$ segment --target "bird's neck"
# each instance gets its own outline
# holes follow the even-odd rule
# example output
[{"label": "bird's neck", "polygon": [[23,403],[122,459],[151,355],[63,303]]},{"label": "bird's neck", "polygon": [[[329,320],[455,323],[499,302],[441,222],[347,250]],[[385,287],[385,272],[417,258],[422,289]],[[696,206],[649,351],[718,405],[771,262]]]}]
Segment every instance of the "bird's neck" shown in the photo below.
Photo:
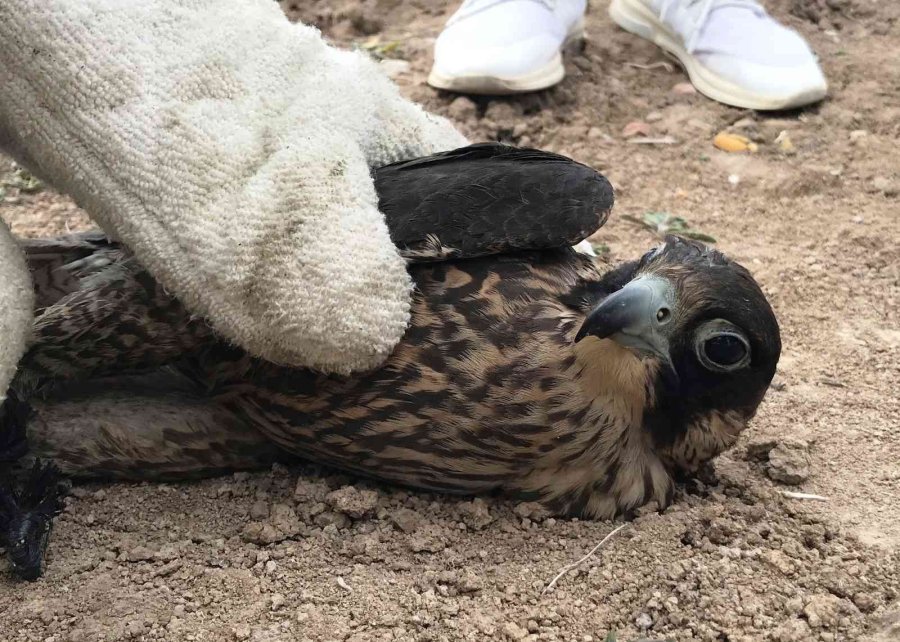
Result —
[{"label": "bird's neck", "polygon": [[671,481],[664,465],[657,455],[650,435],[643,427],[646,408],[653,402],[652,395],[655,363],[641,359],[612,341],[589,338],[573,346],[574,359],[565,370],[576,390],[569,402],[573,406],[570,416],[579,418],[578,425],[568,425],[574,434],[554,455],[560,465],[545,468],[545,501],[568,513],[580,513],[590,517],[609,518],[654,499],[664,505],[671,492]]},{"label": "bird's neck", "polygon": [[595,406],[604,409],[618,425],[638,428],[641,424],[652,386],[654,372],[652,362],[641,360],[630,351],[609,339],[599,340],[591,338],[574,345],[576,367],[578,370],[578,379],[586,398],[595,400]]}]

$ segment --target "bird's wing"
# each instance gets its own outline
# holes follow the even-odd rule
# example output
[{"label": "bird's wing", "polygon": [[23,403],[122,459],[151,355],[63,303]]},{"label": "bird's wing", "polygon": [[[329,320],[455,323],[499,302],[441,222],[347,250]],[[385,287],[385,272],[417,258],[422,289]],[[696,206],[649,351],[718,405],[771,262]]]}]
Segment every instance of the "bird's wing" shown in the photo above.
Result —
[{"label": "bird's wing", "polygon": [[111,241],[101,232],[87,232],[52,238],[32,239],[19,239],[19,243],[25,253],[28,266],[31,273],[35,295],[35,308],[40,309],[49,307],[65,296],[83,288],[85,279],[124,259],[128,254],[125,248]]},{"label": "bird's wing", "polygon": [[422,158],[392,164],[374,170],[375,186],[391,237],[404,256],[414,262],[432,261],[450,258],[467,258],[520,250],[533,250],[562,247],[575,244],[591,235],[606,222],[614,200],[613,189],[606,178],[591,168],[563,156],[539,150],[518,148],[496,143],[482,143]]}]

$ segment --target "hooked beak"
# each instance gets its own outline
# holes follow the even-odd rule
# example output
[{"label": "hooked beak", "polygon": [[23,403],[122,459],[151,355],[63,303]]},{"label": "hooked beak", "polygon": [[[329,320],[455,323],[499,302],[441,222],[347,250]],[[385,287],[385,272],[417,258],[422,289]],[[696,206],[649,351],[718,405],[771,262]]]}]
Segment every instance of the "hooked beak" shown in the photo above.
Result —
[{"label": "hooked beak", "polygon": [[636,278],[621,289],[608,297],[589,314],[575,337],[576,343],[588,336],[604,339],[608,338],[640,354],[655,356],[670,364],[669,337],[674,323],[675,301],[674,288],[668,280],[657,276],[648,275]]}]

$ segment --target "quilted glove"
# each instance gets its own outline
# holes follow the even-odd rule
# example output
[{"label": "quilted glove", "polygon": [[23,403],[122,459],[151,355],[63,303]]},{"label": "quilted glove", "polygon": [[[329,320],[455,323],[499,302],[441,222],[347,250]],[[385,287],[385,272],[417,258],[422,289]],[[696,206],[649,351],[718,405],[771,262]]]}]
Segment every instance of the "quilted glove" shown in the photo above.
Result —
[{"label": "quilted glove", "polygon": [[[110,234],[128,244],[142,263],[195,314],[206,317],[219,333],[253,354],[275,362],[339,373],[377,367],[403,335],[408,319],[411,282],[384,223],[369,172],[371,167],[465,145],[466,141],[447,121],[430,115],[406,99],[365,55],[329,47],[313,27],[290,24],[272,0],[1,0],[0,17],[0,146],[39,176],[70,195]],[[5,239],[0,258],[1,296],[2,360],[20,352],[21,322],[29,306],[30,289],[23,286],[18,256]]]},{"label": "quilted glove", "polygon": [[2,406],[7,390],[25,346],[27,336],[31,328],[33,292],[23,255],[17,246],[4,223],[0,220],[0,406]]}]

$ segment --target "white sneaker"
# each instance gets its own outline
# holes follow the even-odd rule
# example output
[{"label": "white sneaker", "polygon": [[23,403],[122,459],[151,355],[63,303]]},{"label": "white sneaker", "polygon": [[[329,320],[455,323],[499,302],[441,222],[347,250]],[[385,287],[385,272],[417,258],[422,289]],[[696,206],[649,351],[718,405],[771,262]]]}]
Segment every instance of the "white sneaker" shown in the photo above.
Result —
[{"label": "white sneaker", "polygon": [[751,0],[612,0],[609,11],[610,17],[624,29],[650,40],[678,58],[698,91],[720,102],[739,107],[760,110],[777,110],[793,108],[821,100],[827,93],[827,83],[814,55],[802,36],[771,18],[760,5]]},{"label": "white sneaker", "polygon": [[498,95],[535,91],[557,84],[565,75],[561,54],[569,43],[583,37],[583,23],[587,0],[465,0],[459,10],[450,18],[435,44],[435,61],[427,82],[433,87],[463,93]]}]

